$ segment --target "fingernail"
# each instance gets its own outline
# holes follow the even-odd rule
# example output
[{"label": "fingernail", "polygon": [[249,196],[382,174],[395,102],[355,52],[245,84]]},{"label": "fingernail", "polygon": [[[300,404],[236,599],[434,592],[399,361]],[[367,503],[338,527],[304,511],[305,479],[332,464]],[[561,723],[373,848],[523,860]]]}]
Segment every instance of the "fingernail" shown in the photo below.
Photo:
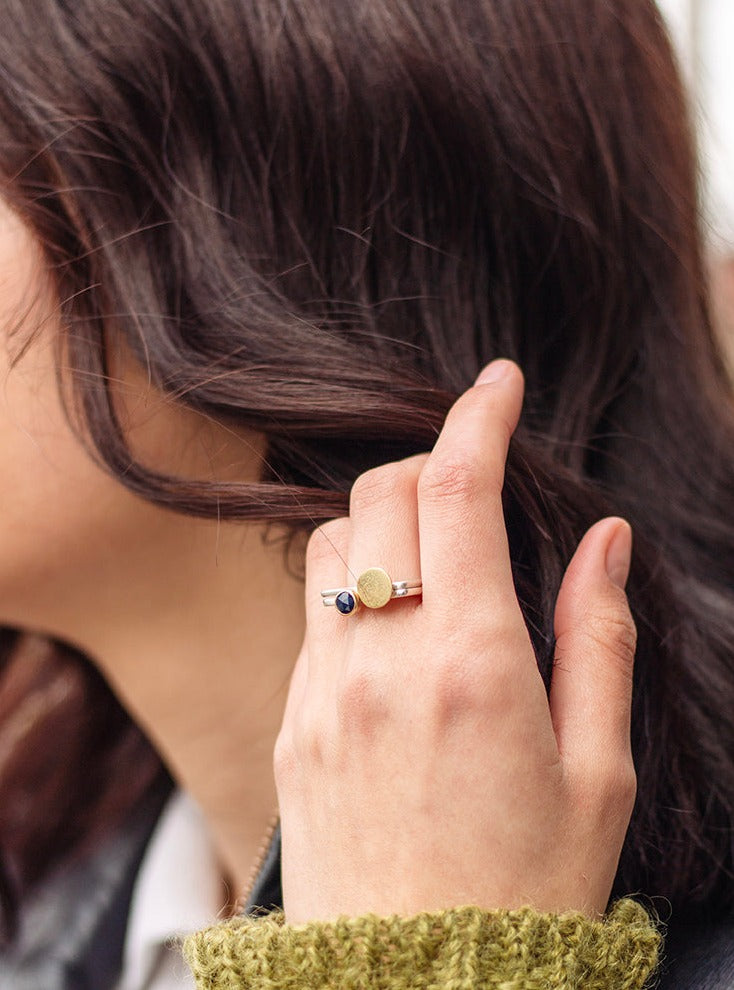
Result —
[{"label": "fingernail", "polygon": [[627,522],[622,521],[617,527],[607,547],[605,565],[609,579],[619,588],[624,589],[628,579],[631,563],[632,541],[632,533],[631,528]]},{"label": "fingernail", "polygon": [[505,377],[513,368],[513,362],[505,359],[499,359],[493,361],[482,370],[475,381],[475,385],[490,384],[498,381]]}]

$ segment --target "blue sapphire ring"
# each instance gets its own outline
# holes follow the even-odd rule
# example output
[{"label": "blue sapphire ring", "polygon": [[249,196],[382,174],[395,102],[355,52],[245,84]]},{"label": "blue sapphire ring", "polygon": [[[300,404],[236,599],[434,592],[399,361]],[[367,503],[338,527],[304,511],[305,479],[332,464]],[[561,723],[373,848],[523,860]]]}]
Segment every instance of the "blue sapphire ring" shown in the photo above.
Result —
[{"label": "blue sapphire ring", "polygon": [[392,599],[416,596],[422,594],[422,582],[418,580],[393,581],[383,567],[372,567],[361,574],[355,587],[321,590],[323,606],[335,606],[341,614],[348,615],[358,611],[361,605],[373,609],[382,608]]}]

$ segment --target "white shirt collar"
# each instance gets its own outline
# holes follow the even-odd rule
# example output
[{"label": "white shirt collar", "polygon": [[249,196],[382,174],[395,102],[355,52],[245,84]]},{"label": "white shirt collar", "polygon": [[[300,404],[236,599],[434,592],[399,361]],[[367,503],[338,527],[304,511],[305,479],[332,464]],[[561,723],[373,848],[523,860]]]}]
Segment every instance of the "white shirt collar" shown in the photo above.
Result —
[{"label": "white shirt collar", "polygon": [[117,990],[166,990],[170,986],[181,988],[194,985],[181,960],[177,941],[183,936],[215,922],[225,899],[220,870],[202,813],[189,796],[177,791],[167,804],[150,840],[134,888],[123,953],[123,969]]}]

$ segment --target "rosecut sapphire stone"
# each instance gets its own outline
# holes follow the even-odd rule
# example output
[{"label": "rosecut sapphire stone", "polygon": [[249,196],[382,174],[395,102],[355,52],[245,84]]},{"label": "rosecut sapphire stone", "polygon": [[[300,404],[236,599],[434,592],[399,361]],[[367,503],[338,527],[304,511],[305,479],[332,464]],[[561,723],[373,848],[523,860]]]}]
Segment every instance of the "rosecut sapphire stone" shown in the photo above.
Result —
[{"label": "rosecut sapphire stone", "polygon": [[344,591],[337,596],[335,601],[336,607],[341,614],[347,615],[354,611],[356,604],[355,596],[350,591]]}]

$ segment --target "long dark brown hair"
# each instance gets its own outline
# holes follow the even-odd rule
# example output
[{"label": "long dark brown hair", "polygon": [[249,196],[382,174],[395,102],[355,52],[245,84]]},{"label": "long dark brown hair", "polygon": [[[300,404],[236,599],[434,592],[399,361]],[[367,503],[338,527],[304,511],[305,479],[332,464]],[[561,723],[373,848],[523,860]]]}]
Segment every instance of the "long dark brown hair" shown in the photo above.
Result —
[{"label": "long dark brown hair", "polygon": [[[666,896],[679,917],[730,910],[734,904],[734,424],[730,389],[710,331],[698,223],[695,160],[684,96],[667,37],[652,0],[185,0],[2,0],[0,44],[0,162],[5,195],[37,234],[58,292],[64,327],[58,346],[75,393],[70,415],[97,458],[130,489],[170,509],[202,516],[278,520],[303,530],[346,510],[349,487],[366,467],[430,448],[451,403],[489,358],[500,355],[518,360],[528,380],[525,413],[509,459],[505,502],[518,592],[546,681],[553,662],[552,610],[562,573],[584,529],[605,513],[622,513],[635,527],[636,551],[629,591],[639,631],[633,730],[639,794],[614,890]],[[6,901],[12,906],[87,837],[112,827],[156,775],[152,753],[142,774],[118,772],[145,744],[126,719],[79,704],[84,692],[107,691],[84,659],[48,646],[44,663],[72,665],[76,691],[46,700],[0,771],[0,808]],[[109,339],[122,334],[162,390],[204,414],[266,434],[269,460],[260,485],[214,484],[168,477],[132,459],[105,384]],[[27,637],[8,635],[0,746],[24,693],[11,683]],[[73,759],[31,786],[51,734],[94,769],[92,788]],[[13,809],[23,806],[23,829],[13,829]]]}]

